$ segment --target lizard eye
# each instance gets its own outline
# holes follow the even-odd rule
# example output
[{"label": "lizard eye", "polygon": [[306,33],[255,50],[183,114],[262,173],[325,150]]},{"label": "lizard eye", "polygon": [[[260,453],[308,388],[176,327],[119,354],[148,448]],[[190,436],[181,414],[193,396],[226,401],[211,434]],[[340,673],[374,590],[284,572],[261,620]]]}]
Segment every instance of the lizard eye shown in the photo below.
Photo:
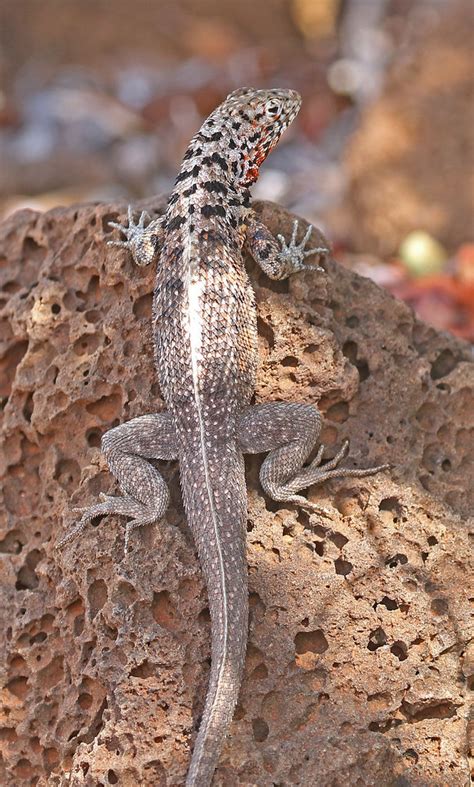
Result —
[{"label": "lizard eye", "polygon": [[278,104],[274,103],[270,103],[266,106],[265,111],[266,115],[271,118],[275,118],[279,113],[280,112],[280,108]]}]

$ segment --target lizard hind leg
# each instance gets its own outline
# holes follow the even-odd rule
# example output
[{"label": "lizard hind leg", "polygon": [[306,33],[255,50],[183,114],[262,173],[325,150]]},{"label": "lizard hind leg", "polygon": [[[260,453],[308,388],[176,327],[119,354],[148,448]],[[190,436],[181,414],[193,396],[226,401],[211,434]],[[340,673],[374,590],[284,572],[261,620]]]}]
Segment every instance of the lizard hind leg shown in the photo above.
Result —
[{"label": "lizard hind leg", "polygon": [[74,510],[82,514],[78,524],[58,542],[57,547],[61,548],[81,534],[91,520],[99,516],[114,514],[132,517],[126,526],[125,543],[125,551],[128,551],[130,535],[134,529],[154,522],[162,518],[168,506],[169,496],[167,485],[156,468],[147,459],[177,459],[177,453],[175,432],[171,417],[168,413],[146,415],[136,418],[109,431],[102,437],[102,450],[108,462],[110,470],[117,479],[124,494],[122,497],[101,494],[100,502],[88,507]]},{"label": "lizard hind leg", "polygon": [[321,445],[315,458],[307,467],[303,466],[318,439],[321,428],[321,418],[318,410],[312,405],[275,402],[251,407],[242,414],[239,426],[239,441],[242,452],[253,453],[271,451],[262,464],[260,472],[260,481],[265,492],[274,500],[294,503],[322,513],[328,513],[324,508],[313,503],[297,493],[304,489],[332,478],[361,477],[372,475],[381,470],[390,468],[388,464],[362,469],[341,468],[337,466],[348,453],[349,441],[345,442],[334,458],[322,464],[324,446]]}]

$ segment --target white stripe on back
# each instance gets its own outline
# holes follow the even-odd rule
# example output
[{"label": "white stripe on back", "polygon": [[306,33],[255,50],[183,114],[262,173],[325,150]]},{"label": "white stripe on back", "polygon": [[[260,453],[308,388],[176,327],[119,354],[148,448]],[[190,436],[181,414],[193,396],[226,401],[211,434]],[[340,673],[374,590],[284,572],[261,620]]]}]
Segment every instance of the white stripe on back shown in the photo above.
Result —
[{"label": "white stripe on back", "polygon": [[[199,387],[199,374],[198,363],[202,342],[202,316],[200,300],[205,284],[203,279],[193,281],[191,271],[191,259],[192,243],[189,236],[183,248],[184,266],[188,271],[187,282],[189,329],[192,371],[194,398],[198,418],[200,434],[200,445],[204,470],[204,477],[209,503],[209,507],[214,530],[219,562],[219,574],[221,585],[223,609],[223,635],[222,658],[216,686],[216,693],[212,710],[214,710],[224,670],[228,638],[227,590],[225,578],[223,554],[218,525],[218,519],[210,477],[206,444],[205,426],[202,411],[202,405]],[[210,723],[212,716],[212,711],[207,722]],[[204,747],[201,747],[201,755],[204,754]]]}]

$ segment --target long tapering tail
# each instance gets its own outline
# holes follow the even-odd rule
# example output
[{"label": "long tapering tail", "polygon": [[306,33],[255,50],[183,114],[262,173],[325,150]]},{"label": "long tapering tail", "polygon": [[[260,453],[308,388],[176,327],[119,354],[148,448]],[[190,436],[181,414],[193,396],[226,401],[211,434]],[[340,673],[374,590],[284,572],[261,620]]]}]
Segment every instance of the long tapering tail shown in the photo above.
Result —
[{"label": "long tapering tail", "polygon": [[211,668],[209,684],[203,714],[186,781],[186,787],[209,787],[218,762],[223,743],[229,728],[239,693],[246,651],[248,623],[248,587],[245,548],[246,496],[242,456],[228,448],[218,463],[214,455],[209,459],[196,456],[179,461],[184,500],[189,524],[192,530],[208,591],[212,635]]},{"label": "long tapering tail", "polygon": [[[238,697],[241,682],[247,636],[248,611],[246,602],[246,609],[242,611],[238,625],[241,635],[237,641],[229,642],[221,648],[220,653],[216,653],[213,647],[212,664],[209,685],[205,706],[186,781],[186,787],[206,787],[211,784],[213,774],[217,765],[223,744],[229,728]],[[236,646],[243,652],[236,653]]]}]

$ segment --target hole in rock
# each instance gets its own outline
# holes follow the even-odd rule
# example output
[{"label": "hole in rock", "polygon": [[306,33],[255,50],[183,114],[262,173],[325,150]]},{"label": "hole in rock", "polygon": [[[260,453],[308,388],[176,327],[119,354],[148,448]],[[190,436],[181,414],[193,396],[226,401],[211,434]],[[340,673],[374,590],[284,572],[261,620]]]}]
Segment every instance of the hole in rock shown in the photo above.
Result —
[{"label": "hole in rock", "polygon": [[446,376],[457,366],[458,362],[450,349],[445,349],[440,353],[432,364],[430,373],[433,380],[436,380]]},{"label": "hole in rock", "polygon": [[387,610],[392,611],[398,609],[399,606],[396,600],[390,599],[389,597],[385,596],[381,599],[381,601],[376,603],[374,606],[375,609],[378,605],[382,605],[385,606]]},{"label": "hole in rock", "polygon": [[326,638],[322,630],[318,629],[313,631],[305,632],[299,632],[296,636],[294,641],[295,645],[295,650],[297,654],[301,654],[309,652],[320,654],[325,652],[329,646]]},{"label": "hole in rock", "polygon": [[261,718],[257,718],[252,721],[253,737],[257,742],[261,742],[265,741],[268,736],[269,732],[269,727],[265,720]]},{"label": "hole in rock", "polygon": [[86,431],[86,441],[90,447],[100,447],[102,434],[100,430],[93,428]]},{"label": "hole in rock", "polygon": [[398,553],[393,556],[386,559],[386,565],[390,568],[395,568],[399,565],[405,565],[408,561],[407,556],[401,553]]},{"label": "hole in rock", "polygon": [[338,558],[334,562],[336,574],[346,576],[352,571],[353,565],[348,561]]},{"label": "hole in rock", "polygon": [[33,403],[33,395],[31,391],[28,395],[22,410],[24,416],[26,421],[30,424],[34,406]]},{"label": "hole in rock", "polygon": [[161,591],[161,592],[153,594],[152,607],[152,614],[156,623],[169,630],[173,630],[176,628],[175,609],[168,591]]},{"label": "hole in rock", "polygon": [[13,529],[7,533],[4,539],[0,541],[0,553],[15,554],[20,554],[23,548],[24,542],[24,538],[21,534],[19,530]]},{"label": "hole in rock", "polygon": [[338,402],[327,409],[326,414],[326,418],[332,422],[341,423],[345,422],[349,416],[349,406],[347,402]]},{"label": "hole in rock", "polygon": [[389,650],[397,657],[399,661],[403,661],[407,659],[408,649],[407,644],[401,641],[395,641]]},{"label": "hole in rock", "polygon": [[24,700],[28,692],[28,681],[27,677],[22,676],[18,676],[9,681],[6,685],[6,689],[20,700]]},{"label": "hole in rock", "polygon": [[385,645],[387,641],[387,637],[384,631],[380,626],[370,633],[367,648],[372,652]]},{"label": "hole in rock", "polygon": [[84,692],[79,695],[77,702],[81,709],[85,710],[89,709],[92,705],[93,701],[93,699],[91,695],[85,692]]},{"label": "hole in rock", "polygon": [[152,677],[156,677],[157,673],[157,667],[146,660],[130,671],[130,676],[135,677],[146,679]]},{"label": "hole in rock", "polygon": [[342,534],[336,531],[332,531],[328,536],[331,541],[340,549],[348,542],[348,538]]},{"label": "hole in rock", "polygon": [[149,318],[151,314],[153,297],[152,293],[147,293],[142,296],[134,303],[133,308],[133,312],[136,318]]},{"label": "hole in rock", "polygon": [[93,581],[88,590],[88,599],[89,603],[91,620],[93,620],[105,604],[107,600],[107,587],[105,581],[101,579]]},{"label": "hole in rock", "polygon": [[395,523],[400,520],[403,512],[403,509],[399,501],[396,497],[389,497],[382,499],[379,503],[378,508],[380,512],[390,512],[393,516],[393,522]]}]

